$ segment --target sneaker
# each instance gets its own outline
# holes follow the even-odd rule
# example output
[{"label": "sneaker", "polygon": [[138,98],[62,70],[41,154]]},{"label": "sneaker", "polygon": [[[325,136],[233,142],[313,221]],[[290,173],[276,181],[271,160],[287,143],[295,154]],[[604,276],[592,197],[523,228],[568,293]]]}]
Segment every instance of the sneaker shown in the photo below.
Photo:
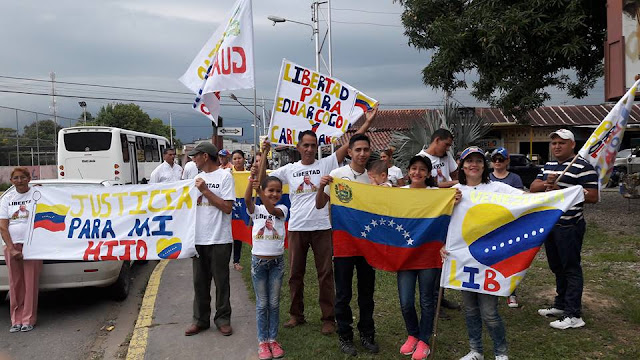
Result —
[{"label": "sneaker", "polygon": [[278,359],[284,357],[285,352],[284,351],[281,346],[277,341],[273,341],[269,343],[269,345],[273,359]]},{"label": "sneaker", "polygon": [[508,360],[508,356],[506,355],[496,355],[495,360]]},{"label": "sneaker", "polygon": [[340,350],[344,353],[352,356],[356,356],[357,354],[357,350],[352,340],[350,339],[339,338],[340,348]]},{"label": "sneaker", "polygon": [[269,343],[265,342],[259,344],[258,356],[260,360],[269,360],[273,358],[272,353],[269,346]]},{"label": "sneaker", "polygon": [[422,360],[427,358],[430,353],[430,349],[429,345],[422,341],[419,341],[415,350],[412,356],[412,360]]},{"label": "sneaker", "polygon": [[539,309],[538,312],[539,315],[547,317],[548,316],[552,316],[559,317],[563,315],[564,314],[564,310],[558,309],[553,307],[551,308]]},{"label": "sneaker", "polygon": [[400,348],[400,353],[404,355],[410,355],[414,352],[419,341],[416,337],[410,336],[409,335],[406,341]]},{"label": "sneaker", "polygon": [[462,360],[484,360],[484,356],[478,352],[471,350],[468,354],[461,358],[459,359]]},{"label": "sneaker", "polygon": [[374,336],[361,336],[360,338],[361,344],[365,349],[371,353],[377,354],[379,351],[379,347],[375,340]]},{"label": "sneaker", "polygon": [[34,326],[32,325],[25,324],[21,326],[20,331],[23,332],[28,332],[34,329]]},{"label": "sneaker", "polygon": [[9,332],[12,333],[20,332],[22,325],[20,324],[15,324],[10,327]]},{"label": "sneaker", "polygon": [[550,326],[556,329],[560,329],[577,328],[585,326],[585,322],[581,318],[571,317],[565,317],[561,320],[557,320],[550,323]]},{"label": "sneaker", "polygon": [[513,308],[518,308],[519,305],[517,301],[517,297],[516,295],[512,295],[507,297],[507,303],[508,307]]}]

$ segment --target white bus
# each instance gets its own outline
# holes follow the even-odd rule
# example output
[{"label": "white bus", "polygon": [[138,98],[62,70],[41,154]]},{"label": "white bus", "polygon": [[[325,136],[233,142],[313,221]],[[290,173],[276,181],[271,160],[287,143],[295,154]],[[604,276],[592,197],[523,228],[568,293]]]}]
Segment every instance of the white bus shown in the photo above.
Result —
[{"label": "white bus", "polygon": [[161,136],[111,127],[95,126],[68,127],[60,130],[58,136],[58,179],[85,179],[108,180],[123,184],[129,184],[146,183],[150,178],[151,173],[163,160],[162,152],[169,146],[168,140]]}]

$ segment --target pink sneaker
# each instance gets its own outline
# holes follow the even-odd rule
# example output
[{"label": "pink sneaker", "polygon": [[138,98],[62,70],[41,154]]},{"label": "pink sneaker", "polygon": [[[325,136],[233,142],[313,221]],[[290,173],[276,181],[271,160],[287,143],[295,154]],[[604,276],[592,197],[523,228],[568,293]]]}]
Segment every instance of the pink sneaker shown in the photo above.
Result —
[{"label": "pink sneaker", "polygon": [[412,360],[423,360],[427,358],[430,353],[430,349],[429,345],[422,341],[419,341],[415,350],[412,356]]},{"label": "pink sneaker", "polygon": [[269,360],[273,358],[272,353],[269,346],[269,343],[264,342],[259,344],[259,346],[258,355],[260,360]]},{"label": "pink sneaker", "polygon": [[278,359],[284,357],[285,352],[284,351],[281,346],[277,341],[273,341],[269,343],[269,348],[270,346],[271,353],[274,359]]},{"label": "pink sneaker", "polygon": [[414,351],[418,343],[418,339],[412,336],[408,336],[408,337],[406,341],[402,346],[400,349],[400,353],[404,355],[410,355],[415,352]]}]

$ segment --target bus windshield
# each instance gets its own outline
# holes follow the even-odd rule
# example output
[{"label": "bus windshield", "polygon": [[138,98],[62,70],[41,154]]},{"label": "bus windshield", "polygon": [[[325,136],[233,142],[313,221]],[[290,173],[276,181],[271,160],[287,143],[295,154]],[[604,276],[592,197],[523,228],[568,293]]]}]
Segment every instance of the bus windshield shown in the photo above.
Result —
[{"label": "bus windshield", "polygon": [[64,142],[66,150],[72,152],[101,151],[105,151],[111,149],[111,144],[112,134],[109,132],[73,132],[64,134]]}]

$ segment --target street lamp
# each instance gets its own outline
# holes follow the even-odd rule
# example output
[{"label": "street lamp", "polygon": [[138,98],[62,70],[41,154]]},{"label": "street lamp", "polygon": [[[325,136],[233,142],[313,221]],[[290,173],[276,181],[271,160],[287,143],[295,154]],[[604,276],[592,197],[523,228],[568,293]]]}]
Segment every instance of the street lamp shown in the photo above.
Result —
[{"label": "street lamp", "polygon": [[81,101],[80,100],[79,105],[83,110],[84,127],[85,125],[86,127],[86,107],[87,105],[85,101]]}]

